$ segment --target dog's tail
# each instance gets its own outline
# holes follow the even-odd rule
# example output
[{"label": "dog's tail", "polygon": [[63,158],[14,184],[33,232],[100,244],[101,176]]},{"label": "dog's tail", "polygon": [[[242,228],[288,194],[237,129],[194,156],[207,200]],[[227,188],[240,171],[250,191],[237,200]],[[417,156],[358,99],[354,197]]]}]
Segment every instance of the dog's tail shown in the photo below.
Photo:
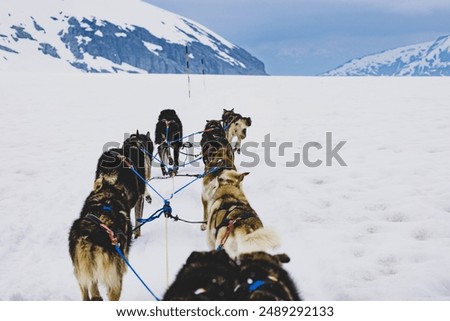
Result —
[{"label": "dog's tail", "polygon": [[251,233],[245,235],[241,235],[240,239],[238,243],[238,251],[240,254],[245,253],[249,253],[259,251],[266,251],[277,248],[280,244],[280,239],[278,235],[274,230],[266,228],[261,228],[256,230]]}]

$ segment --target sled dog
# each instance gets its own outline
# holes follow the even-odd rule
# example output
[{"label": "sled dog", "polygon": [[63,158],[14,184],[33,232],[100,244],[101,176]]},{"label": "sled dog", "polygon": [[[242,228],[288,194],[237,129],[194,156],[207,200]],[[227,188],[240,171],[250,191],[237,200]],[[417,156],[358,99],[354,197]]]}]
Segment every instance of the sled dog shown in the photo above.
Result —
[{"label": "sled dog", "polygon": [[264,227],[262,222],[257,214],[250,205],[242,190],[241,182],[248,173],[238,173],[234,170],[224,170],[204,188],[202,196],[206,210],[207,232],[208,243],[211,249],[224,249],[234,260],[239,254],[257,251],[265,251],[279,246],[279,238],[275,232]]},{"label": "sled dog", "polygon": [[234,160],[234,154],[231,146],[226,137],[226,134],[220,121],[216,120],[208,120],[202,135],[201,144],[203,159],[205,166],[205,172],[209,171],[213,168],[231,168],[235,169]]},{"label": "sled dog", "polygon": [[251,126],[252,122],[250,117],[244,117],[239,114],[234,112],[234,108],[230,110],[223,109],[222,121],[223,121],[227,139],[231,144],[233,139],[236,137],[237,140],[234,149],[239,155],[240,153],[242,140],[246,138],[247,133],[246,132],[247,128]]},{"label": "sled dog", "polygon": [[[183,136],[183,132],[182,123],[175,110],[169,109],[161,110],[156,126],[155,133],[155,142],[158,146],[158,153],[161,163],[161,169],[163,176],[170,175],[176,175],[179,168],[179,156],[180,150],[183,144],[182,140]],[[173,148],[173,157],[172,157],[170,148]]]},{"label": "sled dog", "polygon": [[164,295],[163,300],[174,301],[197,301],[201,300],[212,301],[228,301],[233,300],[234,288],[236,287],[237,267],[236,263],[223,251],[213,251],[209,252],[192,252],[184,265],[178,273],[175,280]]},{"label": "sled dog", "polygon": [[73,265],[75,274],[81,290],[82,300],[102,300],[99,290],[99,284],[106,286],[108,299],[112,301],[120,300],[123,276],[126,271],[126,265],[116,250],[114,243],[118,245],[124,256],[128,257],[132,236],[132,229],[130,219],[130,208],[127,195],[126,187],[117,183],[112,185],[105,180],[102,184],[98,184],[96,190],[92,191],[85,201],[79,218],[73,222],[69,235],[69,250]]},{"label": "sled dog", "polygon": [[[150,133],[145,134],[141,134],[137,131],[124,141],[122,148],[116,149],[111,149],[103,153],[99,159],[95,176],[94,189],[96,189],[106,181],[112,185],[119,184],[125,187],[128,199],[129,207],[134,209],[135,214],[136,226],[138,225],[137,220],[143,217],[144,198],[149,204],[153,200],[146,189],[146,185],[143,179],[150,180],[151,176],[151,156],[153,152],[153,143],[150,137]],[[137,228],[134,234],[137,239],[141,234],[140,228]],[[131,166],[139,175],[131,170]]]},{"label": "sled dog", "polygon": [[239,255],[239,266],[238,285],[235,290],[235,299],[243,301],[247,300],[264,301],[300,301],[301,299],[298,293],[296,285],[286,270],[283,270],[282,263],[288,263],[290,260],[289,256],[285,254],[271,255],[264,252],[255,252]]}]

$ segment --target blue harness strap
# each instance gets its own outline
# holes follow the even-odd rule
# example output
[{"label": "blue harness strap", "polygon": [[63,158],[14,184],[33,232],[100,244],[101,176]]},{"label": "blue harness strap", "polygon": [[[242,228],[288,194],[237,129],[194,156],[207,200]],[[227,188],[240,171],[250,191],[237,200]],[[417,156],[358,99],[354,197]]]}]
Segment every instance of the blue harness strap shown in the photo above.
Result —
[{"label": "blue harness strap", "polygon": [[265,282],[261,280],[258,280],[254,282],[250,285],[249,284],[248,290],[251,292],[253,292],[262,286],[265,285]]}]

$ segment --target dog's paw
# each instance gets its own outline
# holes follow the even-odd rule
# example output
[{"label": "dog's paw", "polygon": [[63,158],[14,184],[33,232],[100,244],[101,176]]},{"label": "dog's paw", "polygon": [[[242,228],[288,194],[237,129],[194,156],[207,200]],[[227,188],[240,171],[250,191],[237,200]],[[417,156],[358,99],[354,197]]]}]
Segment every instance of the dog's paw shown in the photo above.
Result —
[{"label": "dog's paw", "polygon": [[239,148],[236,149],[236,150],[239,155],[241,153],[241,149]]},{"label": "dog's paw", "polygon": [[203,223],[203,225],[202,223],[200,227],[202,231],[205,231],[207,227],[206,228],[206,224]]},{"label": "dog's paw", "polygon": [[150,195],[146,195],[145,198],[146,202],[149,204],[153,203],[152,202],[152,197]]}]

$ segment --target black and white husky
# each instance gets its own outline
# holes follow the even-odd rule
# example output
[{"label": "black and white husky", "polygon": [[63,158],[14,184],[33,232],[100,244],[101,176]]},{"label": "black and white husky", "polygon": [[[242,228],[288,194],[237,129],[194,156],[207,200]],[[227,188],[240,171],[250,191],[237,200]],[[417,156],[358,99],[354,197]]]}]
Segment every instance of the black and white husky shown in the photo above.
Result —
[{"label": "black and white husky", "polygon": [[[153,143],[148,132],[145,134],[141,134],[137,131],[124,141],[122,148],[108,150],[102,154],[98,161],[94,185],[94,190],[105,182],[113,185],[117,184],[125,187],[129,207],[134,209],[135,213],[136,227],[138,224],[137,220],[143,217],[144,198],[150,204],[152,200],[146,188],[145,180],[150,180],[151,176],[151,156],[153,152]],[[140,227],[135,230],[135,238],[141,235]],[[134,170],[131,170],[131,165]]]},{"label": "black and white husky", "polygon": [[[183,144],[182,140],[183,136],[183,130],[182,123],[175,110],[169,109],[161,110],[156,126],[155,133],[155,142],[158,146],[158,153],[161,163],[161,170],[163,175],[176,175],[179,168],[179,158],[180,150]],[[173,150],[173,158],[171,154],[171,147]]]},{"label": "black and white husky", "polygon": [[231,144],[233,139],[236,137],[237,140],[234,149],[236,151],[240,154],[242,140],[246,138],[247,133],[246,132],[247,128],[251,126],[252,122],[250,117],[244,117],[239,114],[234,112],[234,108],[230,110],[223,109],[222,121],[223,121],[227,139]]},{"label": "black and white husky", "polygon": [[132,228],[130,220],[130,209],[126,186],[117,183],[113,185],[105,180],[97,184],[96,189],[92,191],[85,201],[79,219],[75,220],[70,230],[69,237],[69,250],[73,265],[75,274],[81,290],[82,300],[103,300],[99,290],[99,285],[106,286],[108,299],[112,301],[120,300],[122,288],[122,280],[127,268],[125,263],[116,249],[116,243],[124,256],[128,257],[132,236]]}]

